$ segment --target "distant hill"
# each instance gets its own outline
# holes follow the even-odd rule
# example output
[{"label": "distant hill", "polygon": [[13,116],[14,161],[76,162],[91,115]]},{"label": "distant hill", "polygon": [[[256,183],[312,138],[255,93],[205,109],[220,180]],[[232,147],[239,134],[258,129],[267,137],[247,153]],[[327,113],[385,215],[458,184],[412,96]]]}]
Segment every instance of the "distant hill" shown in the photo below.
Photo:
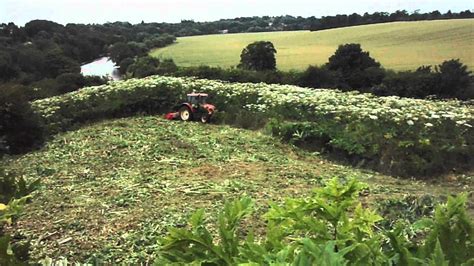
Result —
[{"label": "distant hill", "polygon": [[370,52],[385,68],[399,70],[415,69],[422,65],[436,65],[447,59],[458,58],[474,70],[474,19],[460,19],[458,20],[445,20],[385,23],[341,28],[313,32],[307,31],[294,31],[259,33],[247,33],[212,35],[185,37],[178,38],[177,43],[168,47],[157,49],[150,52],[154,56],[164,58],[173,58],[178,65],[187,66],[206,65],[230,67],[238,64],[241,50],[248,44],[260,40],[265,40],[273,42],[277,49],[277,67],[282,70],[297,69],[301,70],[312,64],[320,65],[326,63],[329,56],[333,54],[339,44],[350,43],[360,43],[364,49]]}]

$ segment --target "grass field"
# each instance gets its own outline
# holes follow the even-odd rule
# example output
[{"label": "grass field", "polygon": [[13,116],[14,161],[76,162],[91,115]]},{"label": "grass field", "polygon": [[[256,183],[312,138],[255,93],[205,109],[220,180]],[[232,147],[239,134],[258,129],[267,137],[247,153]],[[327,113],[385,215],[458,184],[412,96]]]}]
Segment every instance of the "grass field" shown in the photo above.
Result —
[{"label": "grass field", "polygon": [[277,67],[282,70],[303,69],[310,65],[320,65],[327,62],[328,57],[332,55],[340,44],[351,43],[360,43],[365,51],[366,50],[386,68],[400,70],[415,69],[422,65],[436,65],[447,59],[459,58],[472,69],[474,69],[474,19],[463,19],[461,20],[449,20],[410,22],[399,22],[350,27],[313,32],[305,31],[276,32],[268,33],[250,33],[186,37],[178,38],[177,43],[170,46],[152,51],[151,55],[162,58],[173,58],[178,65],[185,66],[207,65],[229,67],[237,65],[240,59],[240,53],[245,46],[255,41],[264,40],[273,42],[277,50]]},{"label": "grass field", "polygon": [[[194,123],[170,122],[154,116],[147,116],[107,121],[84,127],[78,130],[57,135],[44,149],[16,158],[10,158],[1,162],[7,168],[32,179],[42,178],[42,188],[34,193],[32,202],[27,205],[15,228],[17,237],[32,240],[32,259],[65,256],[71,261],[90,261],[93,257],[116,263],[122,262],[136,264],[137,260],[152,260],[157,247],[157,239],[165,233],[167,227],[182,225],[190,214],[199,207],[204,207],[212,218],[224,201],[248,194],[257,201],[259,206],[265,206],[270,201],[280,202],[287,196],[305,196],[312,188],[320,186],[328,179],[335,176],[354,177],[370,185],[362,200],[367,204],[379,203],[386,199],[401,199],[406,196],[420,196],[426,194],[442,196],[472,189],[472,177],[466,176],[450,177],[459,180],[449,182],[441,180],[432,183],[410,180],[403,180],[365,170],[361,170],[329,161],[316,153],[305,151],[283,143],[258,131],[251,131],[222,126]],[[260,209],[256,215],[260,214],[265,210]]]}]

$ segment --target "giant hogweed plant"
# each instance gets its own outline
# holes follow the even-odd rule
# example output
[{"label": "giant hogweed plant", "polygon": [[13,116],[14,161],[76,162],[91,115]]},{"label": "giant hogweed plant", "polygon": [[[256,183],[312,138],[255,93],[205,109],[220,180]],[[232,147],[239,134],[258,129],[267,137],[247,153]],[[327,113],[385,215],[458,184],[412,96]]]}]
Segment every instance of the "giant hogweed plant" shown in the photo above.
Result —
[{"label": "giant hogweed plant", "polygon": [[358,195],[365,186],[354,180],[345,181],[334,178],[324,188],[316,189],[310,197],[299,199],[287,199],[283,205],[272,204],[269,210],[264,216],[267,223],[266,234],[260,238],[256,238],[252,230],[246,231],[241,226],[243,219],[251,215],[254,209],[253,201],[247,197],[225,203],[223,211],[218,215],[216,227],[218,234],[212,234],[206,222],[205,211],[201,209],[192,215],[187,228],[170,228],[168,235],[162,239],[156,265],[171,264],[215,265],[445,265],[473,265],[474,243],[473,224],[466,212],[466,196],[450,197],[446,204],[437,206],[434,218],[420,220],[414,224],[398,223],[389,231],[378,230],[377,225],[383,218],[373,211],[363,206],[358,200]]}]

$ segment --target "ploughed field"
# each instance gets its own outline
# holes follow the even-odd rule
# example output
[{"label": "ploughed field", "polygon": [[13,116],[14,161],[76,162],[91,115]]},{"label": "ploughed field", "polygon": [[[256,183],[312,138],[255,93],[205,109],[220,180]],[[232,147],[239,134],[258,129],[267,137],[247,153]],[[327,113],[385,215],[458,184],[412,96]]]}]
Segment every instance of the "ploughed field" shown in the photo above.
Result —
[{"label": "ploughed field", "polygon": [[211,65],[225,67],[235,66],[239,63],[241,50],[252,42],[264,40],[272,42],[277,50],[277,68],[281,70],[303,70],[309,65],[320,65],[326,63],[328,59],[335,51],[340,44],[351,43],[358,43],[386,68],[397,70],[413,70],[422,65],[436,65],[445,60],[458,58],[472,69],[474,68],[474,19],[462,19],[458,20],[445,20],[410,22],[398,22],[357,26],[311,32],[307,31],[298,31],[228,34],[182,37],[178,39],[176,44],[152,51],[151,55],[161,58],[173,58],[178,65],[185,66]]},{"label": "ploughed field", "polygon": [[167,226],[184,226],[189,215],[199,208],[205,208],[209,217],[214,217],[225,201],[246,195],[255,199],[260,207],[255,215],[263,214],[270,201],[282,202],[285,197],[301,197],[310,193],[313,188],[322,186],[325,181],[335,176],[353,177],[370,185],[362,197],[363,202],[381,210],[397,210],[396,218],[415,215],[417,200],[428,197],[443,198],[450,194],[472,190],[472,175],[450,175],[445,179],[427,182],[396,178],[371,171],[358,169],[329,161],[320,155],[285,144],[261,131],[252,131],[218,125],[167,121],[158,116],[141,116],[101,122],[85,126],[77,130],[56,135],[43,149],[15,158],[8,158],[1,162],[8,170],[18,172],[29,179],[42,178],[42,187],[36,192],[15,227],[17,238],[31,239],[32,259],[36,260],[47,256],[56,258],[63,256],[72,261],[92,261],[96,258],[110,262],[136,263],[144,260],[153,261],[156,252],[158,238],[166,233]]}]

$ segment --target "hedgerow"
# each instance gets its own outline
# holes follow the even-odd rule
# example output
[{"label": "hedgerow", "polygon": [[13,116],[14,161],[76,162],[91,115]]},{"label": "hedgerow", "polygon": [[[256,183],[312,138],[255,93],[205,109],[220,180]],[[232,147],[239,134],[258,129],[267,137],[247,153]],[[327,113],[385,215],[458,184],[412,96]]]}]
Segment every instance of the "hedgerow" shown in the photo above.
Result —
[{"label": "hedgerow", "polygon": [[369,94],[322,89],[310,89],[286,85],[278,85],[239,83],[230,83],[200,79],[154,76],[143,79],[132,79],[100,86],[86,88],[76,92],[33,102],[33,107],[43,118],[51,131],[63,130],[77,123],[117,113],[131,113],[142,110],[162,110],[172,107],[186,92],[197,91],[205,91],[212,95],[211,99],[223,114],[234,114],[241,110],[245,114],[259,114],[259,120],[263,116],[276,119],[271,126],[271,131],[284,139],[298,138],[303,141],[313,139],[324,139],[327,146],[364,158],[376,161],[379,170],[398,174],[413,175],[427,175],[454,168],[473,165],[474,144],[474,108],[459,101],[433,101],[395,97],[379,97]]}]

